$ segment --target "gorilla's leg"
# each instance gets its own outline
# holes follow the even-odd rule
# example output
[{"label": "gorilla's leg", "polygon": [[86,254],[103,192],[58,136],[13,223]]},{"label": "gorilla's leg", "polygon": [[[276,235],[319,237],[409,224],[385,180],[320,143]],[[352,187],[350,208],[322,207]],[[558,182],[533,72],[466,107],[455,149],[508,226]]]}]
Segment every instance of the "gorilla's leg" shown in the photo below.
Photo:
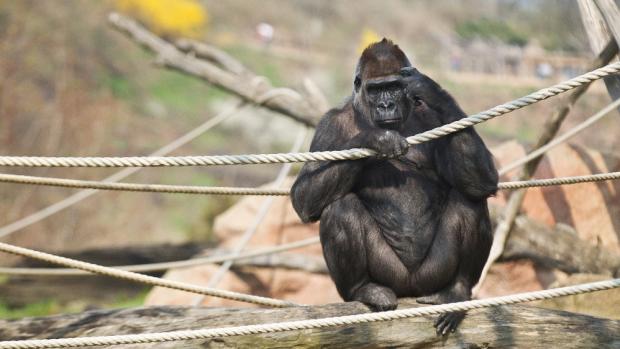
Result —
[{"label": "gorilla's leg", "polygon": [[365,303],[374,310],[382,311],[395,309],[397,305],[397,299],[395,293],[390,289],[372,282],[369,273],[367,258],[367,244],[366,239],[368,232],[373,230],[378,231],[378,226],[355,194],[349,194],[335,201],[325,208],[321,215],[320,228],[320,235],[324,256],[331,275],[342,298],[346,301],[359,301]]},{"label": "gorilla's leg", "polygon": [[[456,258],[456,268],[449,270],[436,266],[423,264],[419,272],[429,272],[433,270],[450,275],[452,281],[439,291],[425,297],[421,297],[416,300],[420,303],[431,304],[442,304],[463,301],[471,299],[471,289],[477,282],[489,253],[492,241],[492,231],[487,207],[486,200],[474,202],[466,198],[454,190],[450,195],[449,203],[442,216],[441,223],[438,229],[436,239],[443,242],[449,241],[450,249],[440,243],[434,243],[429,254],[429,263],[433,262],[432,255],[437,248],[443,248],[443,253],[452,253]],[[452,312],[441,315],[435,324],[438,334],[442,335],[453,332],[465,316],[465,312]],[[443,260],[448,259],[449,266],[455,260],[447,256],[443,256]],[[418,274],[422,279],[431,277],[429,275]],[[438,257],[437,261],[442,261]]]}]

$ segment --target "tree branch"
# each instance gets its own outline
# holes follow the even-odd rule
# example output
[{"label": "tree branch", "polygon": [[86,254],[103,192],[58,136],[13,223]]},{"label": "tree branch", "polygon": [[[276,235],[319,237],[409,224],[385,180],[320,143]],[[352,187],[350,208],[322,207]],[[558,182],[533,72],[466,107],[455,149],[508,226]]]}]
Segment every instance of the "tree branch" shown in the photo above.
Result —
[{"label": "tree branch", "polygon": [[[507,261],[523,259],[528,259],[539,265],[551,268],[556,268],[567,273],[585,273],[609,275],[616,277],[620,275],[620,255],[603,247],[594,245],[581,239],[571,227],[557,225],[552,228],[531,219],[524,215],[519,215],[516,219],[511,231],[502,255],[498,261]],[[496,222],[500,213],[499,207],[491,206],[491,214]]]},{"label": "tree branch", "polygon": [[[200,59],[194,54],[186,54],[170,43],[155,35],[133,20],[113,12],[108,18],[113,27],[126,35],[144,47],[157,55],[157,62],[166,67],[200,78],[237,96],[248,102],[263,106],[267,108],[290,117],[308,126],[315,126],[322,112],[316,109],[297,93],[289,89],[273,88],[264,77],[255,76],[244,77],[223,69],[208,61]],[[217,60],[221,65],[223,54],[215,58],[212,51],[210,57]],[[231,65],[230,60],[224,64]]]},{"label": "tree branch", "polygon": [[215,47],[199,41],[188,39],[180,39],[175,42],[175,46],[184,53],[193,53],[196,57],[213,62],[228,71],[234,74],[247,77],[254,75],[239,61],[225,52]]}]

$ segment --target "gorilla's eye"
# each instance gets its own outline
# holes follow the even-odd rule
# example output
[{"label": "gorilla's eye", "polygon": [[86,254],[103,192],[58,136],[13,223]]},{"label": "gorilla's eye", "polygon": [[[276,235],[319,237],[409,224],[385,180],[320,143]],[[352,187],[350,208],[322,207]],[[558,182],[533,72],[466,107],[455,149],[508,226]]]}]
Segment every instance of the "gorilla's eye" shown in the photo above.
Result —
[{"label": "gorilla's eye", "polygon": [[416,71],[417,73],[417,70],[415,68],[411,67],[404,67],[400,69],[400,75],[404,77],[406,77],[413,76]]},{"label": "gorilla's eye", "polygon": [[413,100],[413,105],[416,107],[422,107],[426,105],[424,101],[418,97],[414,97]]},{"label": "gorilla's eye", "polygon": [[359,76],[356,76],[354,80],[354,86],[355,90],[359,90],[359,89],[361,85],[361,80]]}]

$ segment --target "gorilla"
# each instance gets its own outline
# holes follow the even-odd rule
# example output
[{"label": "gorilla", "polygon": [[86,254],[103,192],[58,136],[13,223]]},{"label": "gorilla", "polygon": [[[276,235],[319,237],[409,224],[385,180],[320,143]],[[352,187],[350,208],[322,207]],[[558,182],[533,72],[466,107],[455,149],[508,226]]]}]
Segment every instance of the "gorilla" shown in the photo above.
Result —
[{"label": "gorilla", "polygon": [[[377,151],[378,156],[355,161],[326,161],[305,164],[292,188],[291,197],[294,208],[304,223],[320,220],[320,238],[325,259],[331,276],[344,301],[361,301],[376,311],[393,310],[397,305],[397,297],[417,297],[417,303],[440,304],[471,299],[471,289],[477,282],[490,250],[493,236],[486,198],[497,192],[498,176],[491,154],[475,130],[471,127],[429,142],[410,146],[405,138],[467,116],[453,98],[434,81],[414,68],[400,48],[386,38],[363,50],[356,68],[352,96],[346,99],[343,106],[329,111],[320,120],[309,151],[341,150],[355,148],[369,148]],[[441,314],[435,324],[438,336],[453,332],[464,317],[464,311]]]}]

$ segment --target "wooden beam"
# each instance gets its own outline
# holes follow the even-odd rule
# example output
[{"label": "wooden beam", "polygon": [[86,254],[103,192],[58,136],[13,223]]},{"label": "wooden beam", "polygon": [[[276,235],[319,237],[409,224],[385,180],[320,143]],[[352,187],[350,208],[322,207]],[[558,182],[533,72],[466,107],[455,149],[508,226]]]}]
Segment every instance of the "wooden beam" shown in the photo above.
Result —
[{"label": "wooden beam", "polygon": [[[436,317],[421,317],[384,322],[339,326],[319,329],[179,342],[141,344],[134,348],[289,348],[293,347],[312,348],[324,347],[335,348],[374,348],[381,347],[436,348],[608,348],[619,346],[620,321],[604,319],[571,313],[519,305],[472,310],[460,326],[457,332],[444,337],[438,337],[432,325]],[[367,313],[367,307],[357,302],[281,309],[172,307],[152,307],[117,310],[99,310],[82,313],[8,321],[0,321],[0,340],[32,339],[37,338],[57,338],[163,332],[176,330],[199,329],[269,323]],[[417,306],[411,299],[401,301],[399,308]]]},{"label": "wooden beam", "polygon": [[[580,10],[583,24],[587,34],[592,52],[595,53],[600,52],[608,41],[615,39],[616,43],[620,42],[620,11],[614,0],[577,0]],[[608,92],[613,99],[620,98],[620,77],[616,76],[609,76],[604,79]]]}]

